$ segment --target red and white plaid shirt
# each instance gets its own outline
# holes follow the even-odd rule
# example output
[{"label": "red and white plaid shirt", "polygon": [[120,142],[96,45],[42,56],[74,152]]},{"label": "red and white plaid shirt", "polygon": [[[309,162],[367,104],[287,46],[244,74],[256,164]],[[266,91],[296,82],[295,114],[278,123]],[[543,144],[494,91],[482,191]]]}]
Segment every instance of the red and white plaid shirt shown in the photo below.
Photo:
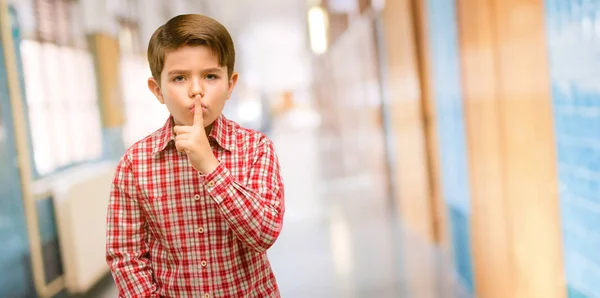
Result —
[{"label": "red and white plaid shirt", "polygon": [[265,251],[273,245],[281,231],[284,212],[284,191],[278,161],[272,142],[262,134],[242,127],[221,115],[215,122],[209,137],[213,152],[221,164],[211,173],[203,176],[189,164],[186,154],[177,151],[174,145],[173,125],[171,119],[159,130],[129,148],[118,164],[111,191],[107,217],[107,260],[121,297],[280,297],[278,286]]}]

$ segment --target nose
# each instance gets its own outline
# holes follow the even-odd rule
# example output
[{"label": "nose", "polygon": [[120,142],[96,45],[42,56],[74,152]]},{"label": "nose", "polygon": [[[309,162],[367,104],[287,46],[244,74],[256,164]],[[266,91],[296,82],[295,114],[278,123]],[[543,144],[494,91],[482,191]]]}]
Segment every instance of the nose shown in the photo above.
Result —
[{"label": "nose", "polygon": [[191,82],[189,92],[189,97],[192,98],[199,94],[203,97],[204,95],[204,88],[202,79],[198,78],[195,78],[191,80]]}]

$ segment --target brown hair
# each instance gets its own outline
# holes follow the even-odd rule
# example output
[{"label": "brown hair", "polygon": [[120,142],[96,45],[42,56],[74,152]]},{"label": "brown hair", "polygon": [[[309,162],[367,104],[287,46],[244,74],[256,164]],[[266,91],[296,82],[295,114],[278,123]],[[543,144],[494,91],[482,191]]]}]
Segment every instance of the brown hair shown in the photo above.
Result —
[{"label": "brown hair", "polygon": [[152,75],[160,83],[160,76],[163,69],[166,54],[183,46],[198,46],[203,45],[209,47],[217,57],[219,66],[227,66],[229,79],[232,76],[235,62],[235,51],[233,41],[227,29],[219,22],[207,16],[196,14],[187,14],[174,17],[155,31],[149,42],[147,55]]}]

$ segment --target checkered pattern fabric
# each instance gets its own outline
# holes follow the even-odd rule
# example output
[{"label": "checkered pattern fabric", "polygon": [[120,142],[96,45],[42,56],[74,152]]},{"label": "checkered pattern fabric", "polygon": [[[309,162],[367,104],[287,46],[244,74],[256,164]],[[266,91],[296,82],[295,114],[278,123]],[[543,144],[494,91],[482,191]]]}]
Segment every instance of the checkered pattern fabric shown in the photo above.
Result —
[{"label": "checkered pattern fabric", "polygon": [[214,123],[209,138],[214,154],[220,162],[215,171],[205,175],[199,173],[189,164],[186,154],[175,150],[172,118],[168,120],[162,128],[130,147],[118,164],[111,191],[107,215],[107,261],[119,290],[119,297],[261,297],[280,297],[279,290],[266,253],[267,249],[272,246],[281,231],[284,212],[284,189],[274,145],[265,135],[242,127],[221,115]]}]

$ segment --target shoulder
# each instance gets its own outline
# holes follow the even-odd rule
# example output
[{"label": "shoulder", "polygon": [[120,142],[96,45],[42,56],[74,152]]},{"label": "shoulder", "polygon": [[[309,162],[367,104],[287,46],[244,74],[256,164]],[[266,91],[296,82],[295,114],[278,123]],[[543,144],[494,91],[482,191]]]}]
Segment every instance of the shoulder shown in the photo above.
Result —
[{"label": "shoulder", "polygon": [[140,162],[142,160],[146,160],[151,157],[153,153],[160,144],[164,137],[164,128],[160,128],[136,142],[127,148],[121,158],[119,163],[129,165]]},{"label": "shoulder", "polygon": [[265,145],[272,147],[273,143],[267,135],[262,132],[247,128],[240,125],[234,121],[228,119],[227,121],[231,131],[232,131],[235,136],[237,148],[251,149],[261,147]]}]

